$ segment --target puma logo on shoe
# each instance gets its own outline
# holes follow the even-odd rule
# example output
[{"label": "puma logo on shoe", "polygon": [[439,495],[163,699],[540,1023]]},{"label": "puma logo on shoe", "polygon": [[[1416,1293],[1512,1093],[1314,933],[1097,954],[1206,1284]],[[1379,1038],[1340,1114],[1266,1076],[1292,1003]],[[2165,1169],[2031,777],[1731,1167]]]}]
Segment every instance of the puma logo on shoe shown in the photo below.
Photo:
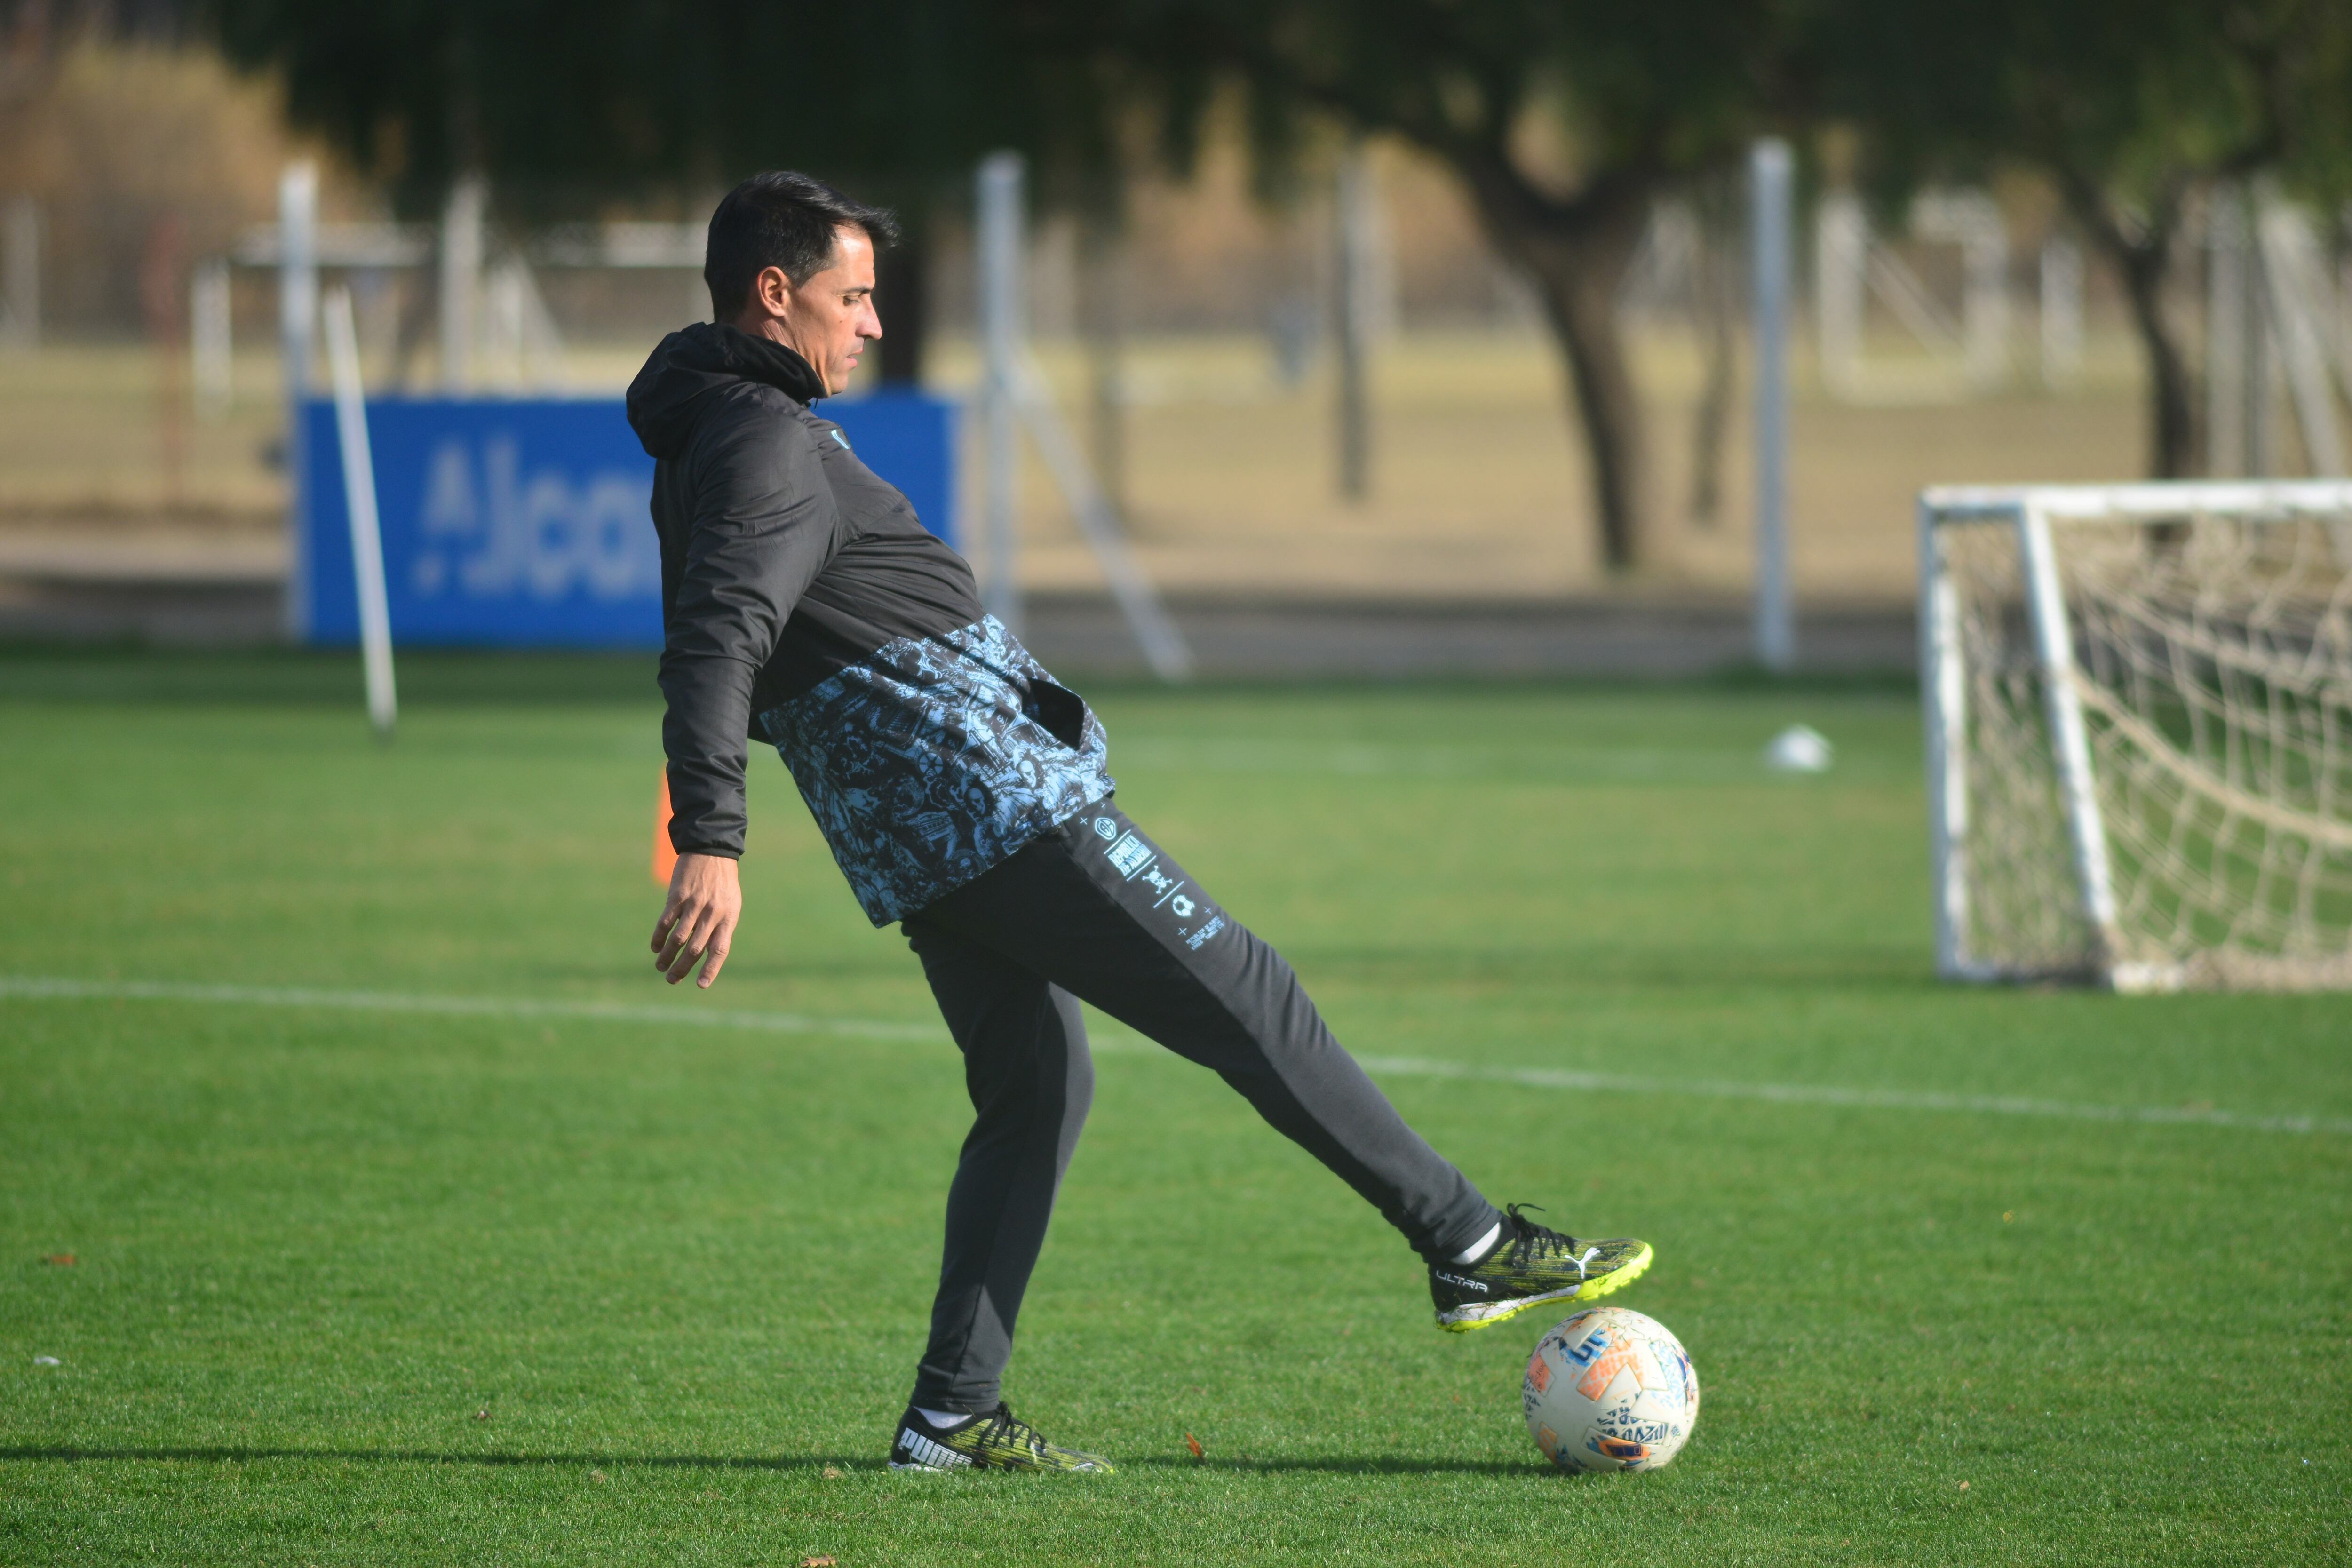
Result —
[{"label": "puma logo on shoe", "polygon": [[971,1465],[972,1461],[970,1458],[936,1442],[908,1427],[904,1427],[900,1436],[900,1442],[913,1461],[928,1467],[943,1468]]}]

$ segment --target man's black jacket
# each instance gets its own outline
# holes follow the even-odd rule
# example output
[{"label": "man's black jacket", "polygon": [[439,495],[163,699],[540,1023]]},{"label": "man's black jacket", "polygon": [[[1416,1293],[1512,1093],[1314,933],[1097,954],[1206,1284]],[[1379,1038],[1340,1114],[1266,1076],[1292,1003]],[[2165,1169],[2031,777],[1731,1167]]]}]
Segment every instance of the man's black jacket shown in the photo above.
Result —
[{"label": "man's black jacket", "polygon": [[628,389],[627,416],[656,466],[651,509],[660,540],[666,643],[660,664],[674,846],[683,851],[740,857],[746,831],[743,782],[748,739],[757,719],[901,638],[935,639],[977,624],[983,615],[970,566],[922,525],[903,495],[860,462],[838,426],[808,406],[824,392],[816,373],[793,350],[726,326],[699,324],[665,337]]}]

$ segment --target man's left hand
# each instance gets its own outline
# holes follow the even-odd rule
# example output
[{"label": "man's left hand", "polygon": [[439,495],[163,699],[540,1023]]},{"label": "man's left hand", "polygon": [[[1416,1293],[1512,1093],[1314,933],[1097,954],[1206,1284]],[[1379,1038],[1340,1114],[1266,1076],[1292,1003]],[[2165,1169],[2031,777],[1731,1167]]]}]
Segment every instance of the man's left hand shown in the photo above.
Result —
[{"label": "man's left hand", "polygon": [[668,984],[677,984],[708,956],[696,984],[706,990],[715,983],[723,965],[742,907],[736,860],[726,857],[683,852],[674,868],[664,910],[653,931],[651,947]]}]

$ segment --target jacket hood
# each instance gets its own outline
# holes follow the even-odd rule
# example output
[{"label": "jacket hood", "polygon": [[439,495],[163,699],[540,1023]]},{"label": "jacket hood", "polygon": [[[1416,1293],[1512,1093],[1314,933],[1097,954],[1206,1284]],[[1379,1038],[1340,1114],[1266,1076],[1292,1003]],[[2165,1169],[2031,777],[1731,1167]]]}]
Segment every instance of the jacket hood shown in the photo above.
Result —
[{"label": "jacket hood", "polygon": [[625,403],[627,416],[646,452],[658,460],[682,454],[708,398],[739,382],[749,381],[774,386],[803,405],[824,396],[825,389],[815,371],[792,349],[723,324],[698,323],[663,338],[630,385]]}]

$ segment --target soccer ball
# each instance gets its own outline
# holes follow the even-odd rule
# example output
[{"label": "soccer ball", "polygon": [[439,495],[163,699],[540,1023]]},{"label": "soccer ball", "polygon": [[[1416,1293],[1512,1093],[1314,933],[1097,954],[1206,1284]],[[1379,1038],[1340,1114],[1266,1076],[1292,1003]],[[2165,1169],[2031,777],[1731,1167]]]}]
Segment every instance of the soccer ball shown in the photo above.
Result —
[{"label": "soccer ball", "polygon": [[1672,1461],[1696,1422],[1700,1390],[1687,1353],[1672,1331],[1643,1314],[1618,1308],[1594,1307],[1566,1319],[1544,1335],[1528,1363],[1522,1397],[1529,1431],[1547,1458],[1564,1470],[1654,1470]]}]

